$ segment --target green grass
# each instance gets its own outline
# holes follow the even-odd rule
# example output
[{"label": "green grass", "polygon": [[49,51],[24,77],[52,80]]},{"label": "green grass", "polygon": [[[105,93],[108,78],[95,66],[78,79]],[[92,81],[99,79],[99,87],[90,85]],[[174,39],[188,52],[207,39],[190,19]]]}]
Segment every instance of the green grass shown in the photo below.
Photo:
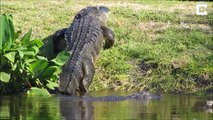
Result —
[{"label": "green grass", "polygon": [[[95,90],[115,89],[118,90],[122,89],[127,90],[141,90],[145,88],[149,89],[153,91],[158,91],[174,93],[192,92],[211,87],[213,84],[213,41],[212,35],[213,17],[213,3],[208,2],[208,16],[199,16],[195,15],[195,8],[196,2],[163,1],[135,1],[121,0],[117,2],[111,0],[107,1],[55,1],[49,0],[45,1],[39,0],[32,0],[27,2],[19,1],[15,1],[3,0],[1,8],[1,13],[13,14],[16,28],[21,28],[27,31],[31,28],[33,28],[33,37],[44,38],[53,33],[57,30],[69,26],[76,12],[89,5],[105,5],[109,7],[111,12],[108,24],[110,28],[112,28],[116,36],[116,41],[114,47],[109,50],[102,51],[100,56],[96,64],[96,74],[90,89]],[[157,67],[150,67],[143,71],[140,70],[140,65],[143,60],[145,62],[142,69],[154,63],[157,64]]]}]

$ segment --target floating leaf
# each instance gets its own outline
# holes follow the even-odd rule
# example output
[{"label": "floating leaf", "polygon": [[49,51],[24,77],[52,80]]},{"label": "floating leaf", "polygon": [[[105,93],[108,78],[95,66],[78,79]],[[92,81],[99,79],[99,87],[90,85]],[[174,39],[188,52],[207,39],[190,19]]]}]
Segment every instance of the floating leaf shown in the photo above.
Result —
[{"label": "floating leaf", "polygon": [[10,78],[10,74],[4,72],[0,72],[0,81],[5,82],[9,82]]}]

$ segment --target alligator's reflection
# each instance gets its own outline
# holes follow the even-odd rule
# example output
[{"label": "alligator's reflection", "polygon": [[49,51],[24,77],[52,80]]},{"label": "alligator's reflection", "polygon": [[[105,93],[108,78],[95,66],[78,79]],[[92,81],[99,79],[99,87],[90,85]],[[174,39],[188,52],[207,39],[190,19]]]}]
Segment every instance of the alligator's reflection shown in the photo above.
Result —
[{"label": "alligator's reflection", "polygon": [[193,108],[194,108],[194,110],[198,112],[199,111],[203,111],[209,113],[213,113],[213,101],[211,100],[203,100],[195,102],[195,104]]},{"label": "alligator's reflection", "polygon": [[93,111],[94,113],[92,102],[90,101],[81,100],[80,97],[69,97],[61,96],[60,99],[60,110],[62,117],[66,120],[92,120],[93,118]]},{"label": "alligator's reflection", "polygon": [[[43,119],[44,120],[91,120],[95,119],[99,120],[106,119],[142,119],[151,120],[156,118],[163,119],[183,119],[187,117],[187,119],[212,119],[212,113],[212,100],[208,100],[208,102],[204,99],[197,98],[196,96],[172,95],[165,95],[162,99],[158,100],[142,99],[124,99],[127,101],[117,101],[119,100],[123,100],[123,96],[106,96],[104,95],[118,95],[116,94],[111,94],[100,92],[101,93],[89,94],[92,96],[84,97],[77,97],[56,95],[51,97],[45,97],[37,96],[33,97],[25,96],[0,96],[0,120],[3,119],[22,119],[26,120],[30,119],[39,120]],[[105,96],[105,97],[93,97],[95,96]],[[127,95],[122,93],[121,93],[119,95]]]},{"label": "alligator's reflection", "polygon": [[92,103],[95,102],[112,102],[130,100],[137,100],[137,101],[146,105],[150,99],[159,99],[163,96],[159,95],[152,95],[145,91],[140,92],[135,93],[125,96],[110,96],[94,97],[87,95],[81,96],[83,97],[71,96],[61,95],[59,96],[60,100],[60,111],[62,116],[67,120],[88,120],[93,119],[94,108],[93,107]]}]

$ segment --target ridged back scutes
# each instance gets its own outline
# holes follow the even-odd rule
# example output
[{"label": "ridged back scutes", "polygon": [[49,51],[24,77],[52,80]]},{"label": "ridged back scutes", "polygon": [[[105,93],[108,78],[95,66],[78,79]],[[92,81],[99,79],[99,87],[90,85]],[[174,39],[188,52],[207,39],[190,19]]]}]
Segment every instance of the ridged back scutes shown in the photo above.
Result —
[{"label": "ridged back scutes", "polygon": [[81,54],[87,54],[89,53],[84,53],[87,47],[92,47],[89,45],[95,44],[93,43],[100,39],[98,39],[98,38],[101,32],[101,27],[99,21],[90,16],[79,19],[74,20],[70,27],[66,32],[65,35],[65,40],[67,44],[67,48],[65,48],[69,51],[71,51],[71,55],[72,54],[68,61],[64,66],[63,71],[60,76],[60,84],[65,88],[66,88],[65,85],[68,85],[72,75],[70,74],[73,74],[76,66],[77,60],[79,63],[82,56]]}]

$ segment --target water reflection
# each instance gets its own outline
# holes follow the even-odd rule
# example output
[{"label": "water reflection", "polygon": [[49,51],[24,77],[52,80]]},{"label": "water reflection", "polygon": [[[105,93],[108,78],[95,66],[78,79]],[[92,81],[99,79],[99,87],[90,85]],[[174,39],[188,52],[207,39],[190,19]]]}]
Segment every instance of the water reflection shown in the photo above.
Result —
[{"label": "water reflection", "polygon": [[209,105],[209,102],[212,102],[208,100],[199,100],[201,101],[197,101],[194,106],[193,110],[197,112],[203,111],[209,113],[213,113],[213,110],[212,105]]},{"label": "water reflection", "polygon": [[61,117],[62,115],[63,119],[70,120],[92,120],[93,118],[93,107],[91,102],[89,101],[83,101],[79,99],[77,99],[73,97],[59,97],[60,101],[60,107]]},{"label": "water reflection", "polygon": [[[115,102],[109,101],[96,102],[90,101],[80,100],[79,97],[62,96],[44,97],[36,97],[14,96],[0,96],[0,119],[34,119],[38,120],[42,119],[47,120],[92,120],[113,119],[111,120],[124,119],[129,119],[136,120],[140,119],[149,120],[156,120],[161,119],[176,120],[185,119],[190,120],[199,119],[212,120],[213,116],[212,111],[212,107],[207,107],[205,99],[194,97],[196,96],[176,95],[164,95],[163,99],[146,101],[142,100],[141,101],[135,100],[119,101]],[[96,92],[89,94],[92,96],[117,95],[126,95],[127,93],[117,92],[119,93],[111,92]]]}]

